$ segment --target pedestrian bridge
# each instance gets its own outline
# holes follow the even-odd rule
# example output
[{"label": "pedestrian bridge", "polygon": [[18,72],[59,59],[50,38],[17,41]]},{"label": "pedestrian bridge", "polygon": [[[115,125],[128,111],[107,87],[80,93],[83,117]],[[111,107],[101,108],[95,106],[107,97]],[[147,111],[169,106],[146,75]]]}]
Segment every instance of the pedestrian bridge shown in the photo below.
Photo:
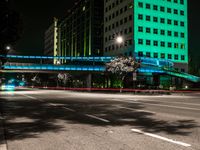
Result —
[{"label": "pedestrian bridge", "polygon": [[[50,56],[32,56],[12,55],[8,55],[5,57],[9,60],[18,60],[17,62],[19,62],[19,60],[17,59],[24,60],[52,60],[56,59],[62,61],[67,61],[68,63],[61,65],[46,64],[38,63],[18,63],[8,62],[2,67],[5,69],[0,71],[2,72],[10,71],[17,72],[23,71],[27,72],[31,72],[35,71],[40,72],[50,72],[48,71],[55,72],[63,71],[88,72],[106,72],[105,63],[112,61],[111,60],[115,58],[113,57],[72,57]],[[149,73],[154,74],[152,73],[161,74],[166,74],[168,75],[186,79],[187,80],[193,82],[200,82],[200,78],[187,73],[179,72],[173,69],[173,62],[163,59],[159,59],[143,57],[136,57],[136,61],[138,61],[141,63],[141,67],[137,69],[138,74],[139,73]],[[89,62],[91,64],[85,64],[85,62]]]}]

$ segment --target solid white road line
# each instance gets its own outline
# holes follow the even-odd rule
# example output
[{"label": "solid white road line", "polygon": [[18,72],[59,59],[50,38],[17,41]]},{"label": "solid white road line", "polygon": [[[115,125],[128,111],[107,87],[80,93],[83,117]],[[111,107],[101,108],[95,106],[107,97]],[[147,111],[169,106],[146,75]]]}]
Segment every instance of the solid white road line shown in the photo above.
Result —
[{"label": "solid white road line", "polygon": [[85,114],[85,116],[95,119],[108,123],[110,122],[110,121],[96,116],[88,114]]},{"label": "solid white road line", "polygon": [[76,110],[65,107],[61,107],[64,109],[72,112],[76,112]]},{"label": "solid white road line", "polygon": [[189,147],[192,145],[179,141],[178,141],[164,137],[154,134],[146,132],[140,131],[142,130],[135,129],[131,129],[132,132],[133,130],[133,132],[145,135],[155,138],[165,141],[175,144],[180,145],[185,147]]},{"label": "solid white road line", "polygon": [[132,111],[138,112],[142,112],[147,113],[156,114],[156,112],[146,110],[140,109],[129,108],[121,106],[117,106],[115,107],[120,108]]},{"label": "solid white road line", "polygon": [[140,103],[153,106],[158,106],[172,108],[180,109],[191,110],[200,111],[200,109],[196,108],[187,107],[177,106],[173,106],[161,104],[153,104],[148,102],[144,102],[140,101],[142,102],[136,101],[130,101],[115,99],[111,99],[114,101],[123,102],[136,104],[134,103]]}]

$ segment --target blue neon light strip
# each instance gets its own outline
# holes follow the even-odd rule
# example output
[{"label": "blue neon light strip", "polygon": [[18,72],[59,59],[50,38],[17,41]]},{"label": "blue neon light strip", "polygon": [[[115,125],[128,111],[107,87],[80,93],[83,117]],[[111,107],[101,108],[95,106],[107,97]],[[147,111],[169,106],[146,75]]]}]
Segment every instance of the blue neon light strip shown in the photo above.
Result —
[{"label": "blue neon light strip", "polygon": [[77,60],[81,61],[79,60],[84,61],[98,61],[103,62],[101,61],[106,62],[107,62],[114,58],[115,57],[70,57],[54,56],[31,56],[15,55],[7,55],[6,58],[10,58],[21,59],[53,59],[68,60]]},{"label": "blue neon light strip", "polygon": [[4,69],[12,69],[27,70],[49,70],[60,71],[58,70],[63,71],[105,71],[105,67],[103,66],[82,66],[76,65],[78,66],[74,65],[62,66],[46,65],[40,65],[24,66],[20,66],[10,65],[6,65],[5,64]]}]

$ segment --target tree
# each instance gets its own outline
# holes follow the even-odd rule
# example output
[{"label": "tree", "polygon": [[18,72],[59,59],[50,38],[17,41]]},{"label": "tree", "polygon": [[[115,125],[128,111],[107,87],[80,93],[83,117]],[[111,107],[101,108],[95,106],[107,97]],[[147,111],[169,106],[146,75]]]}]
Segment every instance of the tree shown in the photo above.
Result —
[{"label": "tree", "polygon": [[71,80],[72,77],[73,76],[68,73],[59,73],[57,76],[58,82],[62,83],[64,86],[65,86],[67,82]]},{"label": "tree", "polygon": [[[140,66],[140,63],[136,62],[134,58],[133,57],[129,57],[119,56],[121,57],[117,57],[112,60],[110,61],[112,62],[107,63],[106,66],[106,71],[110,72],[117,75],[121,80],[123,84],[125,78],[129,72],[130,73],[136,72],[137,68],[141,67]],[[123,89],[123,86],[122,87]]]}]

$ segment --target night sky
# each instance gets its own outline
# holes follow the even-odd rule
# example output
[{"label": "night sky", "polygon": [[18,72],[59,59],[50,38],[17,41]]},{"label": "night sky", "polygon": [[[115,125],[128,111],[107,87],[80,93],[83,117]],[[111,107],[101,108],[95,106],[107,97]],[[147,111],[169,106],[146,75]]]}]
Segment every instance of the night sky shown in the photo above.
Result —
[{"label": "night sky", "polygon": [[[44,40],[44,33],[45,31],[53,21],[53,17],[55,17],[62,18],[66,13],[69,8],[74,5],[75,0],[13,0],[13,8],[21,14],[23,21],[23,33],[22,37],[18,42],[16,49],[18,52],[25,55],[26,54],[40,55],[43,54]],[[192,57],[192,59],[194,59],[198,62],[200,62],[200,61],[198,61],[200,57],[200,50],[199,46],[200,40],[199,41],[200,29],[200,11],[199,6],[195,0],[188,0],[189,2],[189,8],[188,12],[189,18],[189,53]]]}]

